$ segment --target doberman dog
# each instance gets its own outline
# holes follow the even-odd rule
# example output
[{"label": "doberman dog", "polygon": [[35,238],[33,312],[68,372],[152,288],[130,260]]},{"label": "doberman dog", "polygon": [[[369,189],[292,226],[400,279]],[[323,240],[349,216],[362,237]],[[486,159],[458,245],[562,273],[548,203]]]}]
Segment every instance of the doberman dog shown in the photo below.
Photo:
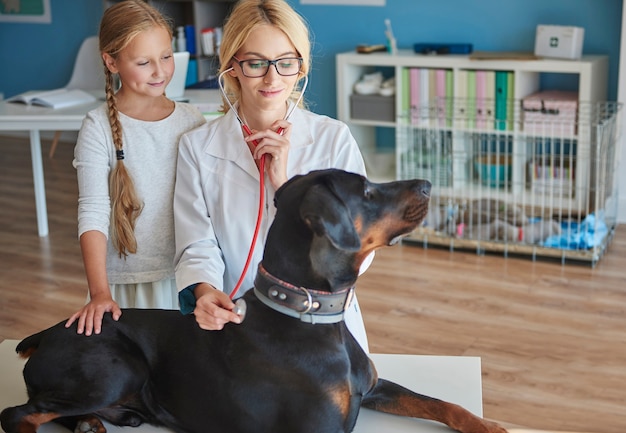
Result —
[{"label": "doberman dog", "polygon": [[417,227],[426,215],[431,187],[428,181],[417,179],[376,184],[357,174],[330,169],[293,177],[276,192],[277,213],[269,232],[253,290],[245,292],[247,315],[241,325],[229,324],[220,331],[204,331],[198,327],[192,315],[183,316],[178,311],[125,309],[118,322],[106,315],[101,334],[86,337],[64,327],[65,321],[21,341],[16,351],[28,359],[23,372],[29,398],[26,404],[2,410],[0,422],[7,433],[34,433],[42,423],[52,420],[73,428],[78,420],[99,433],[107,432],[101,420],[122,426],[137,426],[144,423],[167,427],[177,432],[196,433],[218,432],[333,433],[353,431],[361,407],[393,414],[438,421],[464,433],[505,433],[503,427],[474,415],[458,405],[419,394],[377,376],[374,365],[345,326],[343,315],[351,299],[361,263],[374,249],[393,244]]}]

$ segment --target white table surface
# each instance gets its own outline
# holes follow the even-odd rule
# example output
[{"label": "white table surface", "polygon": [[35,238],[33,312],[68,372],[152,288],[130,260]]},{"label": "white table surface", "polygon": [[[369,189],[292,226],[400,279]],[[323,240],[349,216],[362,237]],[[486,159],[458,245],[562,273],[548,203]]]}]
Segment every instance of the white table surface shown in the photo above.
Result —
[{"label": "white table surface", "polygon": [[[63,109],[55,109],[12,102],[0,101],[0,132],[5,131],[29,131],[30,137],[31,159],[32,163],[38,230],[39,237],[47,236],[49,231],[48,226],[47,209],[41,146],[40,131],[78,131],[87,112],[102,104],[103,100],[99,98],[96,102],[71,107]],[[185,92],[185,98],[196,105],[211,111],[222,102],[218,89],[190,89]],[[205,116],[210,119],[213,114],[209,112]]]},{"label": "white table surface", "polygon": [[[480,358],[474,357],[371,354],[375,363],[380,377],[391,380],[420,393],[459,404],[477,415],[482,417],[482,391]],[[26,403],[26,392],[21,372],[25,361],[18,358],[15,353],[16,340],[5,340],[0,345],[0,411],[6,407]],[[404,418],[362,409],[354,432],[359,433],[405,432],[420,433],[453,432],[446,425],[429,421]],[[172,430],[145,425],[135,428],[119,428],[106,424],[108,432],[131,433],[168,433]],[[38,433],[68,433],[65,429],[52,422],[41,427]]]}]

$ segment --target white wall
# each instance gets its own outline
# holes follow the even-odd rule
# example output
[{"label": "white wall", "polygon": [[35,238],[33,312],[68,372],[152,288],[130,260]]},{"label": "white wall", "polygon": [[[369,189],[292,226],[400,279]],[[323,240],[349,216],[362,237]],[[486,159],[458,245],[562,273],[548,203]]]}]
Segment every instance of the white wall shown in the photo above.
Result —
[{"label": "white wall", "polygon": [[[622,107],[621,116],[622,121],[621,126],[622,132],[620,140],[618,144],[618,156],[620,165],[618,187],[619,194],[618,215],[618,223],[626,223],[626,132],[626,128],[624,121],[626,118],[626,107]],[[626,104],[626,1],[624,1],[622,8],[622,24],[620,50],[619,72],[618,85],[618,101],[623,104]]]}]

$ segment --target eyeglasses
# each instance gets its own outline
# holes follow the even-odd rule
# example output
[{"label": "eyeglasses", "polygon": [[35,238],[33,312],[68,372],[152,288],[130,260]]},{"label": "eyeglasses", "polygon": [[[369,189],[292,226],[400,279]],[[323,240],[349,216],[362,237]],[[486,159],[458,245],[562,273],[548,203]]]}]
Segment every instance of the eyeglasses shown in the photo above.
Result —
[{"label": "eyeglasses", "polygon": [[282,76],[291,76],[296,75],[300,72],[304,58],[296,57],[289,57],[272,60],[262,59],[254,59],[240,60],[235,57],[233,57],[240,66],[245,77],[254,78],[264,77],[268,72],[271,65],[273,64],[278,74]]}]

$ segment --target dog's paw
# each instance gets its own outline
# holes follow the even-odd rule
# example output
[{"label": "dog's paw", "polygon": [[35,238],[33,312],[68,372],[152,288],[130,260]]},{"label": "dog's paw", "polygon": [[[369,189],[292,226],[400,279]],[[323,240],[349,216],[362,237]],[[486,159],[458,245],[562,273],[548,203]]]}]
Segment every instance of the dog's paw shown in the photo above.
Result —
[{"label": "dog's paw", "polygon": [[495,422],[483,419],[484,424],[487,429],[486,431],[489,433],[507,433],[507,430]]},{"label": "dog's paw", "polygon": [[99,419],[95,417],[90,417],[78,421],[76,426],[73,433],[106,433],[107,430]]}]

